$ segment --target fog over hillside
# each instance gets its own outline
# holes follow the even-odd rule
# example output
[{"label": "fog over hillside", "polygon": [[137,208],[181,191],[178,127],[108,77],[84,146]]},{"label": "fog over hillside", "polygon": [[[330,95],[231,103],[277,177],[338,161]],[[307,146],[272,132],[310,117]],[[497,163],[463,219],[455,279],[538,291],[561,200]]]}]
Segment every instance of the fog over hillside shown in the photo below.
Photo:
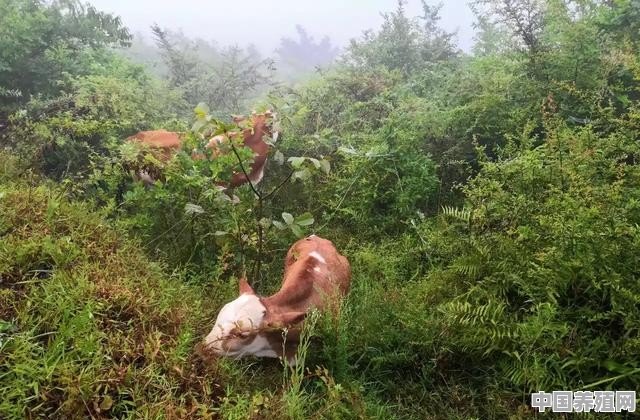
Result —
[{"label": "fog over hillside", "polygon": [[[364,30],[380,27],[382,20],[381,11],[394,11],[397,5],[397,0],[357,0],[353,1],[329,0],[320,2],[287,0],[269,2],[252,0],[220,1],[185,0],[180,2],[140,0],[134,2],[123,0],[90,0],[98,9],[111,12],[121,16],[125,24],[134,32],[138,31],[150,35],[149,28],[154,23],[173,30],[182,29],[187,36],[203,38],[208,41],[214,40],[222,45],[237,44],[254,44],[265,54],[270,54],[278,45],[281,38],[295,35],[296,24],[303,26],[316,40],[328,35],[335,45],[344,46],[351,38],[360,36]],[[443,1],[441,26],[448,31],[458,30],[458,41],[461,48],[468,51],[473,43],[473,15],[465,0]],[[421,0],[407,0],[406,5],[407,15],[418,16],[422,12]],[[438,1],[428,0],[427,4],[436,5]]]}]

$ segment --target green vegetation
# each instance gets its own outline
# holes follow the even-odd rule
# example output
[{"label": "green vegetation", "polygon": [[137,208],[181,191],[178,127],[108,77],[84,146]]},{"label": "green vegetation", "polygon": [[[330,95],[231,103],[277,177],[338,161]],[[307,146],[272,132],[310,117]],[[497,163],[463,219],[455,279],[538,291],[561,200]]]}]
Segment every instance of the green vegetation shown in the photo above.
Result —
[{"label": "green vegetation", "polygon": [[[541,390],[638,390],[640,383],[640,8],[636,0],[475,1],[480,33],[472,55],[456,50],[454,37],[438,28],[438,9],[425,4],[423,17],[411,19],[401,6],[385,15],[382,27],[353,42],[333,67],[295,88],[277,87],[253,102],[258,110],[276,109],[282,137],[274,143],[265,180],[254,190],[247,184],[225,195],[215,184],[252,159],[245,151],[211,160],[193,160],[213,134],[239,128],[219,115],[245,107],[268,82],[257,68],[264,62],[247,60],[238,50],[234,63],[213,73],[201,71],[206,60],[177,45],[176,36],[155,28],[168,71],[161,76],[109,49],[131,38],[118,19],[72,1],[0,0],[0,403],[0,418],[87,418],[530,418],[536,414],[529,404],[529,393]],[[293,369],[273,360],[211,359],[198,348],[221,305],[236,295],[236,277],[246,271],[256,290],[265,295],[279,288],[284,254],[296,238],[313,232],[332,240],[352,263],[352,290],[337,320],[313,314],[307,321],[302,363]],[[187,147],[167,163],[123,141],[127,136],[150,127],[185,131]],[[132,179],[132,172],[142,166],[164,175],[151,189]],[[301,36],[302,40],[330,54],[331,46]]]}]

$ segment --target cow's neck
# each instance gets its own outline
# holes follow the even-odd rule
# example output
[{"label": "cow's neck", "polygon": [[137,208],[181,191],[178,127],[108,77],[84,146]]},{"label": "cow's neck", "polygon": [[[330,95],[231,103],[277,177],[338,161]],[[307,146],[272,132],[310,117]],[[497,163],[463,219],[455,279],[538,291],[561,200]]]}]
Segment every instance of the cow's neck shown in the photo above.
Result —
[{"label": "cow's neck", "polygon": [[[266,352],[263,356],[272,357],[279,357],[286,358],[290,365],[296,365],[296,354],[300,338],[300,327],[291,327],[286,329],[286,332],[280,329],[275,330],[270,328],[264,329],[258,333],[258,337],[267,341],[269,346],[273,353]],[[293,305],[285,299],[279,292],[271,296],[259,298],[261,303],[266,309],[267,317],[270,315],[279,314],[290,311],[304,310],[303,305]]]},{"label": "cow's neck", "polygon": [[306,299],[300,299],[295,296],[292,296],[286,293],[279,292],[271,296],[260,298],[261,303],[265,306],[267,314],[273,315],[296,311],[305,311],[307,308],[306,303],[307,305]]},{"label": "cow's neck", "polygon": [[256,121],[252,129],[246,129],[245,134],[244,144],[248,147],[256,146],[263,141],[263,137],[265,134],[265,125],[263,121]]},{"label": "cow's neck", "polygon": [[[300,340],[300,328],[293,328],[287,330],[285,335],[282,330],[275,330],[263,331],[259,333],[259,336],[267,341],[271,350],[276,357],[286,357],[290,363],[295,356]],[[275,357],[271,355],[270,355],[267,357]]]}]

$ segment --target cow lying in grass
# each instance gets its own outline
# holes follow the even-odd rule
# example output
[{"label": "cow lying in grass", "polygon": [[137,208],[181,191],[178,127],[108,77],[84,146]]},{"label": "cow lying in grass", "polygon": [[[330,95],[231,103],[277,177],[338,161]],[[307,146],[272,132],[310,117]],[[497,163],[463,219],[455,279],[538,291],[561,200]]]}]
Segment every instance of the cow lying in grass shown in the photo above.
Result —
[{"label": "cow lying in grass", "polygon": [[[259,114],[253,114],[247,122],[245,117],[234,117],[234,122],[242,126],[247,125],[241,132],[228,132],[229,136],[233,138],[242,135],[243,146],[251,149],[254,153],[253,163],[249,167],[245,167],[245,173],[241,170],[234,172],[226,187],[236,187],[250,181],[255,185],[262,180],[269,150],[269,145],[264,141],[265,137],[277,136],[277,133],[272,133],[271,121],[273,116],[271,111]],[[181,148],[184,139],[182,134],[163,130],[154,130],[150,131],[141,131],[126,140],[143,144],[153,150],[155,158],[163,162],[169,161]],[[223,145],[230,140],[224,135],[219,135],[211,138],[206,147],[212,151],[212,158],[218,157],[223,152]],[[148,168],[142,168],[137,171],[138,178],[148,185],[153,184],[160,174],[154,173]],[[193,154],[193,159],[204,159],[203,155]]]},{"label": "cow lying in grass", "polygon": [[205,339],[205,347],[216,354],[238,358],[251,355],[259,357],[286,358],[290,364],[295,364],[295,356],[300,337],[301,323],[312,308],[334,311],[337,316],[341,298],[348,292],[350,285],[350,266],[348,260],[337,251],[332,242],[313,235],[295,243],[288,252],[285,261],[284,279],[280,290],[272,296],[266,297],[257,296],[245,279],[241,279],[239,287],[240,296],[223,307],[210,334]]}]

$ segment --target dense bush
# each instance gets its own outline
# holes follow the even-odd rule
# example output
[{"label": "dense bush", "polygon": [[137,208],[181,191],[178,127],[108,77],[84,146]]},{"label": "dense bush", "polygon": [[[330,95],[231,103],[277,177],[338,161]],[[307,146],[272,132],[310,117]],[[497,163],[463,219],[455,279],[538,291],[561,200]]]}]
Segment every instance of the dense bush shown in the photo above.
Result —
[{"label": "dense bush", "polygon": [[25,166],[29,166],[52,178],[60,179],[66,176],[72,178],[86,176],[92,159],[115,151],[124,138],[139,131],[164,125],[168,128],[184,125],[176,120],[182,105],[180,96],[144,73],[142,69],[116,59],[99,73],[71,80],[67,91],[55,99],[34,98],[9,118],[9,127],[3,135],[4,145],[22,158]]},{"label": "dense bush", "polygon": [[58,0],[51,2],[36,0],[4,0],[0,5],[0,96],[3,100],[0,106],[0,118],[30,99],[31,95],[38,95],[48,98],[58,95],[70,78],[92,74],[96,68],[110,60],[112,54],[107,51],[107,47],[127,45],[131,36],[118,17],[99,11],[93,7],[74,0]]},{"label": "dense bush", "polygon": [[404,317],[406,324],[428,351],[437,348],[436,356],[455,366],[467,366],[468,375],[488,375],[496,389],[518,393],[542,389],[578,389],[608,386],[634,390],[638,385],[638,295],[638,222],[640,215],[637,186],[640,174],[637,165],[626,159],[639,153],[636,137],[622,131],[598,138],[590,128],[572,130],[560,124],[549,129],[547,142],[539,147],[506,154],[498,162],[485,162],[477,178],[465,188],[467,204],[463,210],[446,210],[437,225],[430,224],[421,229],[426,242],[425,253],[438,261],[440,266],[414,287]]}]

